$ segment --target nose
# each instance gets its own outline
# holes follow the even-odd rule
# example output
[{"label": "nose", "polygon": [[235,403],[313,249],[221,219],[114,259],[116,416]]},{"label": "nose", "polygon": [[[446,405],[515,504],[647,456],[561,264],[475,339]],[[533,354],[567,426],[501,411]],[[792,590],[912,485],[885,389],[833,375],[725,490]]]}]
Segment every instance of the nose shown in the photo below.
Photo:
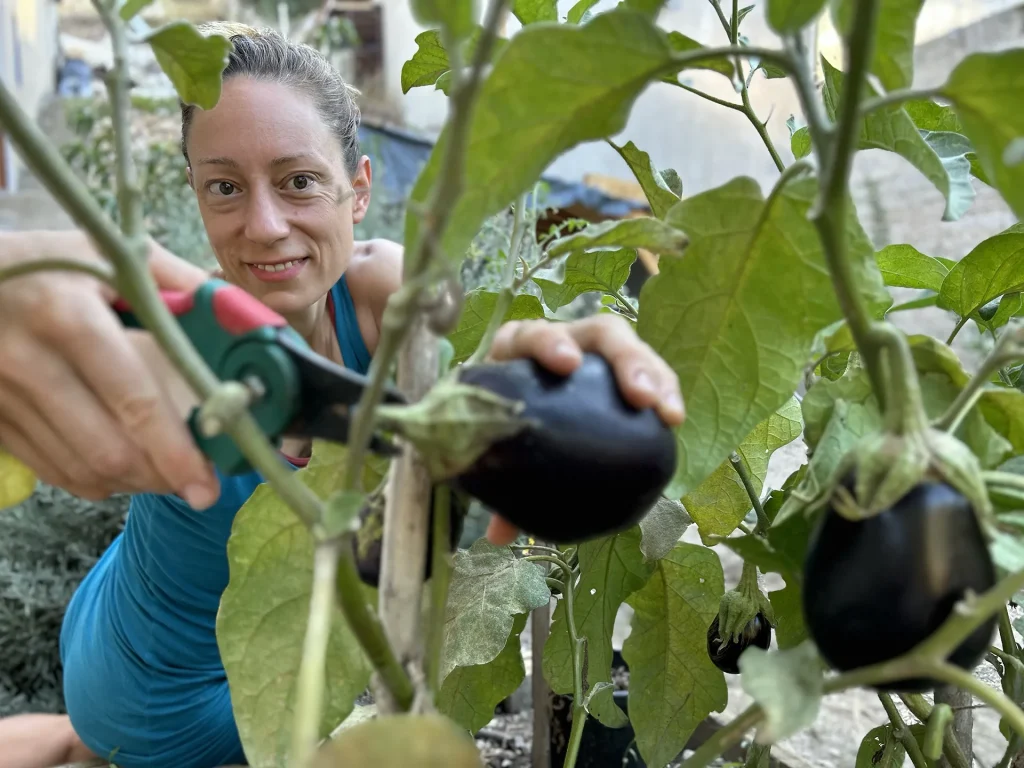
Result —
[{"label": "nose", "polygon": [[253,191],[246,214],[245,232],[246,236],[250,241],[264,246],[271,245],[289,235],[290,228],[285,209],[285,205],[272,190],[260,188]]}]

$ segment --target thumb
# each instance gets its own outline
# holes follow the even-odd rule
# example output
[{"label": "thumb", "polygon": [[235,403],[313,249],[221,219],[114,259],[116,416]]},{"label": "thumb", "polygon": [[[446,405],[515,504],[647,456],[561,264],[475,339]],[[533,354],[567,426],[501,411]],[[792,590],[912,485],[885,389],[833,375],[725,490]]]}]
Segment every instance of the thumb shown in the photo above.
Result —
[{"label": "thumb", "polygon": [[177,290],[190,292],[196,289],[210,277],[209,273],[198,266],[176,256],[165,249],[153,240],[151,245],[149,262],[150,270],[159,288],[166,290]]}]

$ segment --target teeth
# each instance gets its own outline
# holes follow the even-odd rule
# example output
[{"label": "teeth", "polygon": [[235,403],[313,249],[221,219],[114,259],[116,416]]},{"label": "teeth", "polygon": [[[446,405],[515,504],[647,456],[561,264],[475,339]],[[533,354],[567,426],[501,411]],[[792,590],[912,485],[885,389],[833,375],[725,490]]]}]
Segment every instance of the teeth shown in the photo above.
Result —
[{"label": "teeth", "polygon": [[274,265],[270,264],[266,265],[260,264],[254,264],[255,267],[264,271],[273,272],[283,271],[305,260],[303,258],[298,260],[294,260]]}]

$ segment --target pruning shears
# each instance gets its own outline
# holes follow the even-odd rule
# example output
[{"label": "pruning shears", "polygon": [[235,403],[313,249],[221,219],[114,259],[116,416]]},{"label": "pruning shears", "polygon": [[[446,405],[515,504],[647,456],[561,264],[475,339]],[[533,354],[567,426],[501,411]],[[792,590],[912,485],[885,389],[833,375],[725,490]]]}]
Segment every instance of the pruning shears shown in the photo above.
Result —
[{"label": "pruning shears", "polygon": [[[254,395],[249,410],[269,439],[276,444],[284,436],[325,439],[347,443],[352,413],[370,379],[317,354],[286,320],[246,291],[219,278],[210,278],[193,291],[161,291],[161,298],[215,375],[222,381],[238,381],[248,386]],[[199,407],[190,413],[188,423],[197,445],[225,475],[240,475],[253,469],[229,435],[205,436],[198,426]],[[143,328],[124,298],[118,298],[112,306],[125,326]],[[395,455],[398,448],[378,434],[373,435],[368,450],[383,455]],[[384,402],[401,404],[407,401],[400,391],[387,385],[383,397]]]}]

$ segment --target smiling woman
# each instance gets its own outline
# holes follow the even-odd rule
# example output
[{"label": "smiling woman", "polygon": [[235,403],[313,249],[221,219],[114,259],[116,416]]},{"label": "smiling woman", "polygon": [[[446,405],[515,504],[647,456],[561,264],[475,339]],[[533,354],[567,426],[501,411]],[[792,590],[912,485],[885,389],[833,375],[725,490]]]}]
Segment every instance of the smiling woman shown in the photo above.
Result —
[{"label": "smiling woman", "polygon": [[[204,768],[245,762],[216,636],[218,606],[229,579],[227,545],[236,513],[264,479],[256,472],[239,476],[213,475],[187,436],[183,420],[192,403],[172,396],[189,390],[165,357],[141,354],[139,334],[129,336],[109,309],[110,295],[94,280],[69,273],[25,276],[0,287],[0,445],[30,466],[43,481],[92,499],[127,490],[133,494],[125,528],[83,581],[69,604],[60,641],[68,716],[58,750],[64,758],[90,752],[123,768]],[[226,35],[233,45],[219,102],[211,111],[182,108],[182,152],[221,275],[283,315],[319,354],[360,373],[369,369],[388,297],[401,286],[403,250],[388,241],[355,242],[353,230],[370,206],[371,169],[356,140],[360,115],[351,90],[316,50],[289,42],[273,31],[214,23],[203,31]],[[529,357],[556,373],[572,373],[587,350],[610,361],[624,397],[639,407],[654,406],[669,425],[682,421],[682,404],[675,373],[619,318],[604,314],[569,323],[539,321],[505,324],[493,342],[494,359]],[[57,256],[101,260],[83,234],[33,232],[0,234],[0,267],[22,260]],[[27,721],[0,722],[0,768],[28,768],[62,763]],[[161,288],[193,288],[207,276],[154,244],[149,263]],[[296,468],[308,462],[309,444],[285,440],[281,459]],[[495,544],[509,543],[518,532],[495,516],[487,534]]]}]

